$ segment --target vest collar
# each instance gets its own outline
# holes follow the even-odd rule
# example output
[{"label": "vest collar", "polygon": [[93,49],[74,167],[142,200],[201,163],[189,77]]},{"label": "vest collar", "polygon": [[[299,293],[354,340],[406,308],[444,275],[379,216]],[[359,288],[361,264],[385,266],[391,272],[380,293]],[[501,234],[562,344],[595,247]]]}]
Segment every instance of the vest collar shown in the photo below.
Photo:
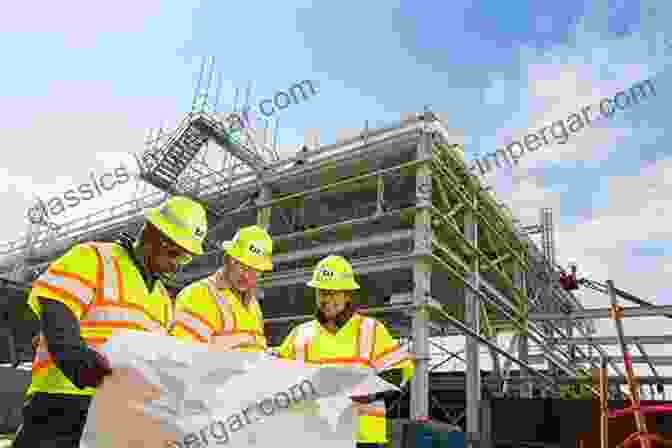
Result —
[{"label": "vest collar", "polygon": [[145,260],[142,246],[139,241],[136,241],[127,235],[122,235],[119,241],[120,245],[125,248],[129,256],[140,273],[148,288],[148,291],[152,292],[156,282],[159,278],[159,274],[153,273],[145,268]]}]

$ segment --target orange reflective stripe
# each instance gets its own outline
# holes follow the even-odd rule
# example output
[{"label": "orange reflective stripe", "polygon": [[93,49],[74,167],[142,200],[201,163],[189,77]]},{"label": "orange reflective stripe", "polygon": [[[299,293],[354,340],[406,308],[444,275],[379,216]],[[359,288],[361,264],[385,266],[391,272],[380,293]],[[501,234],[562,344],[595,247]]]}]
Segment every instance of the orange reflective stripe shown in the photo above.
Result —
[{"label": "orange reflective stripe", "polygon": [[102,345],[106,342],[108,338],[96,336],[83,336],[84,341],[90,346],[94,348],[97,348]]},{"label": "orange reflective stripe", "polygon": [[117,303],[121,301],[121,297],[119,286],[122,276],[116,259],[113,255],[112,246],[110,243],[88,243],[97,253],[99,260],[99,266],[98,277],[99,283],[102,287],[102,294],[98,296],[99,303],[106,302],[112,302]]},{"label": "orange reflective stripe", "polygon": [[207,280],[208,289],[218,305],[218,309],[220,314],[220,318],[222,322],[222,332],[234,331],[237,327],[236,317],[229,302],[217,288],[215,284],[214,276],[210,276]]},{"label": "orange reflective stripe", "polygon": [[366,317],[362,317],[360,322],[358,343],[359,357],[365,359],[369,360],[372,358],[374,345],[375,332],[377,324],[377,321],[371,318]]},{"label": "orange reflective stripe", "polygon": [[126,296],[124,293],[124,280],[119,263],[118,258],[114,257],[113,259],[113,263],[115,274],[114,279],[116,280],[117,294],[117,300],[123,301]]},{"label": "orange reflective stripe", "polygon": [[126,305],[106,305],[96,306],[87,313],[86,318],[81,321],[80,325],[83,329],[87,327],[94,327],[98,328],[103,327],[124,328],[124,325],[138,329],[153,332],[160,332],[163,328],[161,323],[151,319],[146,311],[130,307]]},{"label": "orange reflective stripe", "polygon": [[82,314],[86,308],[86,304],[77,296],[73,294],[67,290],[51,285],[40,280],[35,280],[33,283],[33,287],[40,287],[46,289],[55,294],[62,300],[72,305]]},{"label": "orange reflective stripe", "polygon": [[238,330],[230,331],[218,331],[215,333],[219,336],[226,335],[247,334],[254,336],[264,336],[264,334],[263,333],[256,330],[248,330],[236,329]]},{"label": "orange reflective stripe", "polygon": [[365,416],[386,417],[386,410],[384,402],[378,401],[370,404],[366,404],[353,402],[353,407],[355,411],[358,416]]},{"label": "orange reflective stripe", "polygon": [[92,302],[95,294],[95,285],[93,285],[76,274],[55,269],[50,268],[40,276],[34,284],[44,287],[55,292],[56,290],[64,292],[72,297],[76,297],[79,302],[86,306]]},{"label": "orange reflective stripe", "polygon": [[314,362],[316,362],[321,364],[332,363],[355,364],[361,364],[370,365],[370,361],[367,359],[359,357],[324,357]]},{"label": "orange reflective stripe", "polygon": [[99,304],[104,302],[104,292],[102,287],[104,280],[103,264],[103,260],[101,255],[96,247],[92,244],[88,244],[87,247],[91,248],[94,252],[98,261],[97,265],[96,284],[97,285],[95,299],[95,303]]},{"label": "orange reflective stripe", "polygon": [[257,345],[255,336],[242,332],[236,334],[226,335],[219,335],[213,336],[212,341],[213,345],[218,345],[222,347],[234,348],[238,348],[242,345]]},{"label": "orange reflective stripe", "polygon": [[317,325],[316,321],[311,321],[300,325],[297,329],[297,333],[294,342],[295,360],[303,360],[304,362],[308,362],[309,347],[317,330],[316,325]]},{"label": "orange reflective stripe", "polygon": [[199,333],[192,328],[185,325],[181,322],[177,321],[173,323],[173,328],[179,328],[190,334],[192,336],[199,342],[208,343],[211,341],[208,339],[203,338]]},{"label": "orange reflective stripe", "polygon": [[396,344],[375,357],[373,364],[376,369],[383,370],[388,369],[401,362],[413,359],[413,355],[403,348]]},{"label": "orange reflective stripe", "polygon": [[74,280],[91,289],[93,291],[96,287],[95,283],[81,276],[75,272],[64,271],[60,269],[56,268],[50,266],[47,270],[48,273],[59,276]]},{"label": "orange reflective stripe", "polygon": [[141,313],[145,316],[145,319],[152,321],[157,324],[163,326],[163,322],[158,318],[150,313],[150,311],[138,304],[124,301],[122,301],[124,305],[107,305],[96,307],[99,309],[110,307],[117,308],[119,307],[130,310],[134,310]]},{"label": "orange reflective stripe", "polygon": [[179,325],[191,334],[197,334],[202,342],[208,342],[213,334],[215,333],[215,330],[205,317],[191,310],[180,310],[175,313],[174,325]]}]

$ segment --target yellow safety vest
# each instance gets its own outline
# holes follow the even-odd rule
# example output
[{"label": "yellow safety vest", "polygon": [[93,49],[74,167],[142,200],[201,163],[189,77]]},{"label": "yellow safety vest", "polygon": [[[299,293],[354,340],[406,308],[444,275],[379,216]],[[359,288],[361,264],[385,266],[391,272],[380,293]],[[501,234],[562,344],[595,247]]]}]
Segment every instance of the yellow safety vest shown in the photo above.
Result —
[{"label": "yellow safety vest", "polygon": [[264,334],[263,317],[259,304],[254,296],[246,307],[230,289],[220,290],[216,287],[215,279],[216,273],[212,276],[188,286],[177,297],[175,309],[175,320],[171,329],[170,334],[182,339],[211,344],[218,347],[243,351],[264,351],[267,347],[267,341]]},{"label": "yellow safety vest", "polygon": [[[369,367],[382,371],[392,368],[403,368],[405,380],[412,376],[414,368],[411,355],[396,343],[382,323],[375,319],[355,314],[335,335],[322,328],[317,320],[307,322],[296,327],[276,352],[283,357],[287,357],[306,362],[333,365],[356,365]],[[384,399],[368,404],[353,403],[358,417],[358,427],[357,442],[362,443],[384,443],[388,441],[385,415],[386,411]]]},{"label": "yellow safety vest", "polygon": [[[47,271],[34,281],[28,304],[39,316],[42,311],[37,297],[43,297],[64,303],[76,316],[80,322],[81,336],[88,346],[95,349],[101,346],[118,330],[135,330],[167,334],[167,328],[172,318],[172,303],[167,291],[160,281],[155,281],[154,290],[149,292],[142,276],[124,247],[110,243],[86,243],[74,247],[62,257],[51,264]],[[45,338],[40,333],[40,340],[32,366],[32,381],[27,396],[36,392],[78,395],[94,395],[95,388],[78,389],[58,368],[47,349]]]}]

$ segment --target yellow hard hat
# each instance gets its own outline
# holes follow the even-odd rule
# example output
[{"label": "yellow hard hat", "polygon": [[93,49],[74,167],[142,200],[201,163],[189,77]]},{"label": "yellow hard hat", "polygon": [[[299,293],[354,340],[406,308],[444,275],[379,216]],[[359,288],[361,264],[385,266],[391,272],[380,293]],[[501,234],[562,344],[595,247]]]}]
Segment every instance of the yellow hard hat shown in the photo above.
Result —
[{"label": "yellow hard hat", "polygon": [[319,262],[313,272],[312,279],[307,284],[307,286],[318,289],[335,290],[344,290],[348,291],[360,289],[359,285],[354,278],[354,273],[351,265],[344,257],[336,255],[330,255]]},{"label": "yellow hard hat", "polygon": [[270,271],[273,267],[271,259],[273,242],[268,232],[264,229],[256,225],[240,228],[232,240],[224,242],[222,246],[227,254],[244,264],[260,271]]},{"label": "yellow hard hat", "polygon": [[203,244],[207,231],[207,222],[206,211],[202,205],[188,198],[180,196],[175,196],[168,199],[159,207],[148,209],[145,213],[146,219],[163,233],[167,237],[181,247],[193,254],[198,255],[203,255]]}]

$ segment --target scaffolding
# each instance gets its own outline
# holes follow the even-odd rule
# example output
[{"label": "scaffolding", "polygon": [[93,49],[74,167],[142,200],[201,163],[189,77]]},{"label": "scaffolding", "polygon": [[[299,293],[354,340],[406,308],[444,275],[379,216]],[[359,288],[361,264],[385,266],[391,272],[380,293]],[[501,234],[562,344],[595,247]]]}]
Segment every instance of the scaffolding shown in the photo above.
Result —
[{"label": "scaffolding", "polygon": [[[618,375],[609,381],[626,382],[617,360],[609,357],[602,346],[615,341],[594,337],[593,319],[609,317],[608,310],[585,310],[571,292],[562,289],[554,256],[552,211],[543,209],[539,226],[521,228],[509,212],[466,166],[462,145],[429,109],[392,125],[377,129],[365,128],[361,134],[333,144],[309,148],[281,161],[274,147],[267,145],[237,112],[221,114],[202,105],[213,104],[206,99],[194,102],[194,109],[173,131],[161,131],[143,153],[141,179],[158,191],[129,202],[1,246],[0,255],[6,257],[0,272],[15,272],[20,263],[28,274],[18,281],[27,281],[75,242],[116,238],[121,231],[137,231],[143,222],[142,209],[159,204],[168,194],[188,195],[207,206],[209,223],[206,253],[179,272],[172,288],[179,288],[211,274],[220,266],[222,254],[218,243],[230,238],[241,225],[258,224],[268,228],[274,240],[274,272],[262,275],[260,300],[267,320],[270,341],[275,344],[289,331],[289,327],[312,318],[314,299],[304,285],[318,259],[335,252],[350,258],[362,288],[355,297],[361,312],[378,316],[401,340],[410,341],[418,364],[410,389],[411,419],[425,419],[437,404],[430,393],[429,374],[448,360],[432,365],[431,346],[452,358],[461,358],[434,338],[464,334],[466,410],[454,420],[466,419],[466,433],[480,434],[482,386],[494,391],[516,391],[521,397],[558,396],[560,384],[583,381],[578,367],[598,367],[604,358]],[[658,315],[672,312],[672,307],[626,307],[624,315]],[[482,380],[479,345],[487,346],[493,361],[493,374]],[[202,156],[213,141],[225,163],[215,168]],[[515,332],[509,351],[497,344],[497,334]],[[638,338],[641,343],[671,343],[668,337]],[[529,236],[542,233],[542,251]],[[518,378],[509,373],[514,363],[521,370]],[[670,380],[656,375],[656,385]],[[667,361],[648,356],[644,362]],[[546,369],[533,367],[546,362]]]}]

